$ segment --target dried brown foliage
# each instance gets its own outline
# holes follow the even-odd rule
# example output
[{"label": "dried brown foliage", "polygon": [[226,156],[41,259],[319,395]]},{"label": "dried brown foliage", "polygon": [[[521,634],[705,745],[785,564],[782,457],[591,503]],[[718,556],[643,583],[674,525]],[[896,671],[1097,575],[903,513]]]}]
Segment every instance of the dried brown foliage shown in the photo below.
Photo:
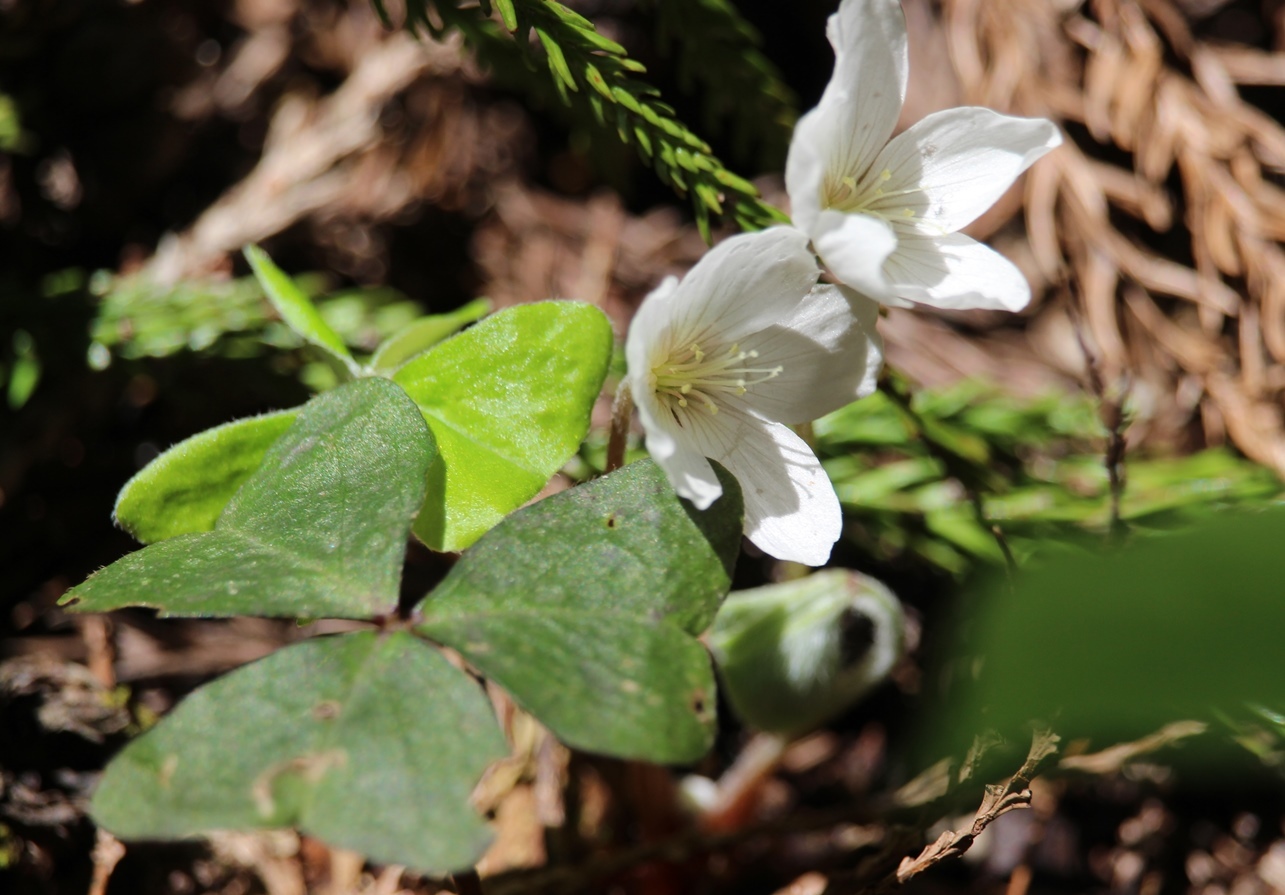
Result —
[{"label": "dried brown foliage", "polygon": [[1285,194],[1276,181],[1285,167],[1285,128],[1241,95],[1242,86],[1285,83],[1285,55],[1244,45],[1214,43],[1193,34],[1193,16],[1172,0],[1093,0],[1085,4],[1037,0],[947,0],[942,4],[946,37],[966,101],[1056,118],[1078,136],[1032,169],[1025,187],[1025,206],[1033,274],[1047,295],[1069,294],[1109,381],[1129,374],[1155,422],[1171,440],[1196,420],[1206,443],[1229,440],[1251,457],[1285,474],[1285,438],[1279,406],[1285,379],[1285,263]]}]

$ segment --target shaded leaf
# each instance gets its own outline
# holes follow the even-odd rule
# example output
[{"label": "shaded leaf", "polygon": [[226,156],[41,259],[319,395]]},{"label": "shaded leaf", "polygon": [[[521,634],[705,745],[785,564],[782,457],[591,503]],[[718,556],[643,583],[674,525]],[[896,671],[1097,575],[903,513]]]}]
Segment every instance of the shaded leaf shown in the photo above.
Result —
[{"label": "shaded leaf", "polygon": [[642,460],[588,483],[551,496],[510,516],[460,558],[423,608],[434,615],[487,604],[582,611],[611,610],[637,617],[663,618],[694,635],[707,629],[729,588],[741,541],[742,513],[740,490],[733,476],[716,466],[724,495],[702,513],[676,496],[663,471],[652,460]]},{"label": "shaded leaf", "polygon": [[426,470],[436,459],[432,440],[413,404],[395,384],[383,379],[362,379],[312,399],[223,511],[213,531],[175,536],[129,555],[98,572],[67,594],[77,610],[103,611],[129,605],[153,606],[168,615],[267,615],[365,618],[395,608],[407,533],[414,513],[422,501]]},{"label": "shaded leaf", "polygon": [[487,765],[508,753],[488,702],[477,686],[432,648],[405,632],[386,636],[365,632],[302,642],[240,669],[194,692],[156,727],[128,745],[107,768],[92,802],[92,815],[99,824],[121,838],[175,839],[219,829],[258,829],[296,826],[336,847],[356,850],[377,862],[407,864],[423,872],[448,873],[474,864],[491,838],[485,825],[469,806],[469,794]]},{"label": "shaded leaf", "polygon": [[719,470],[725,494],[702,513],[675,496],[662,470],[650,461],[640,461],[598,480],[545,499],[502,522],[461,559],[423,607],[423,633],[460,651],[476,668],[508,689],[515,699],[566,742],[587,750],[663,762],[693,761],[708,749],[713,736],[714,691],[708,656],[692,635],[707,626],[728,588],[741,537],[741,499],[733,477]]},{"label": "shaded leaf", "polygon": [[716,716],[715,687],[708,655],[701,644],[672,623],[606,610],[576,611],[518,608],[479,610],[430,619],[419,629],[435,640],[458,649],[480,672],[504,686],[520,704],[570,746],[606,754],[661,763],[683,763],[698,760],[712,746]]}]

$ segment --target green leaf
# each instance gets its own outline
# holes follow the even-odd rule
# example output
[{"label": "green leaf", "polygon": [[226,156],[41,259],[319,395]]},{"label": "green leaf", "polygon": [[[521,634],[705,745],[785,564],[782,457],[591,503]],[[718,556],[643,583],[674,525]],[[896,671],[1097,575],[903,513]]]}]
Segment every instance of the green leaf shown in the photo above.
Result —
[{"label": "green leaf", "polygon": [[720,469],[724,495],[703,513],[676,497],[663,472],[652,461],[640,461],[598,480],[545,499],[502,522],[459,561],[423,607],[423,633],[460,651],[476,668],[508,689],[515,699],[566,742],[587,750],[660,762],[694,761],[712,742],[715,704],[708,656],[692,635],[706,628],[729,586],[742,532],[742,498],[733,478]]},{"label": "green leaf", "polygon": [[34,353],[28,356],[20,357],[14,360],[12,372],[9,378],[7,397],[8,405],[11,410],[19,410],[25,405],[37,386],[41,377],[41,363]]},{"label": "green leaf", "polygon": [[496,314],[403,365],[393,377],[418,404],[436,440],[444,463],[432,466],[427,501],[416,520],[415,533],[433,550],[462,551],[509,513],[536,495],[577,449],[588,430],[591,410],[600,392],[613,345],[610,324],[599,309],[582,303],[560,301],[519,305]]},{"label": "green leaf", "polygon": [[377,371],[391,373],[413,357],[429,349],[444,339],[456,333],[465,326],[482,318],[492,310],[491,302],[486,299],[478,299],[448,313],[423,317],[393,335],[380,345],[370,361],[370,367]]},{"label": "green leaf", "polygon": [[19,410],[25,405],[38,384],[41,376],[41,366],[34,339],[26,330],[19,329],[13,332],[12,341],[14,356],[13,365],[8,380],[7,402],[10,410]]},{"label": "green leaf", "polygon": [[286,324],[306,341],[321,348],[337,359],[355,376],[358,368],[342,339],[324,320],[311,301],[292,279],[275,265],[265,251],[254,245],[247,245],[243,252],[265,293]]},{"label": "green leaf", "polygon": [[555,77],[569,89],[576,92],[579,88],[568,66],[562,51],[555,38],[551,37],[543,28],[537,27],[535,30],[546,52],[549,66]]},{"label": "green leaf", "polygon": [[1279,643],[1285,624],[1280,545],[1285,539],[1285,513],[1277,510],[1216,517],[1186,532],[1134,541],[1121,549],[1096,555],[1067,551],[1014,578],[1010,585],[996,577],[965,602],[975,639],[967,652],[981,656],[982,675],[954,699],[953,740],[966,741],[980,724],[1011,731],[1031,719],[1045,719],[1066,737],[1090,736],[1103,743],[1138,737],[1177,719],[1209,719],[1214,709],[1232,710],[1248,702],[1277,705],[1285,695],[1285,654]]},{"label": "green leaf", "polygon": [[496,0],[496,5],[500,12],[502,20],[506,28],[511,32],[516,31],[518,26],[517,19],[517,15],[513,4],[513,0]]},{"label": "green leaf", "polygon": [[67,592],[79,611],[104,611],[129,605],[155,606],[167,615],[203,616],[247,614],[288,616],[365,618],[395,609],[406,539],[413,515],[423,500],[426,472],[435,459],[433,441],[413,403],[396,385],[384,379],[361,379],[312,399],[227,506],[213,531],[175,536],[126,556]]},{"label": "green leaf", "polygon": [[113,519],[139,541],[146,544],[183,534],[210,531],[234,494],[259,467],[271,446],[294,422],[298,411],[288,410],[235,421],[204,431],[174,446],[157,457],[126,483],[118,496]]},{"label": "green leaf", "polygon": [[194,692],[157,726],[128,745],[106,769],[90,808],[99,825],[125,839],[178,839],[218,829],[246,830],[295,826],[333,846],[358,851],[375,862],[410,865],[420,872],[441,873],[467,868],[477,860],[492,837],[469,805],[469,794],[488,764],[508,754],[488,702],[477,686],[430,647],[405,632],[387,635],[366,632],[302,642],[244,667]]}]

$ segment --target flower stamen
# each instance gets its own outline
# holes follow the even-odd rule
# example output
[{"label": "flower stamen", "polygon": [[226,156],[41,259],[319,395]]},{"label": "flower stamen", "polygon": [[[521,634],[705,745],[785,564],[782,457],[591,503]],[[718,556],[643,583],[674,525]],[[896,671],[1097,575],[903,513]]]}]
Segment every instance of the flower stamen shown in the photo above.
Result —
[{"label": "flower stamen", "polygon": [[918,215],[912,207],[903,207],[894,211],[888,208],[889,201],[905,196],[918,194],[923,191],[917,187],[885,190],[884,185],[892,181],[893,173],[886,167],[876,175],[868,173],[859,180],[851,175],[844,176],[825,190],[822,199],[823,207],[847,213],[861,213],[871,215],[891,222],[895,219],[912,220]]},{"label": "flower stamen", "polygon": [[750,365],[759,356],[756,350],[743,351],[737,343],[732,344],[728,350],[712,357],[695,341],[671,353],[666,359],[653,367],[655,394],[677,415],[675,408],[686,409],[695,401],[712,415],[719,413],[719,400],[731,396],[739,397],[746,394],[751,387],[780,375],[784,367],[762,368]]}]

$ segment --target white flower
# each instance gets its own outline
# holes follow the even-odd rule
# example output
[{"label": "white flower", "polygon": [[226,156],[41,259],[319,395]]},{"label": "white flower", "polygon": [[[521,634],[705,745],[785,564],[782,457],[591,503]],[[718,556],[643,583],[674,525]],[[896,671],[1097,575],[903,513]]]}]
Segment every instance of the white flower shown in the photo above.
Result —
[{"label": "white flower", "polygon": [[955,108],[931,114],[889,141],[905,98],[908,63],[906,32],[899,0],[845,0],[828,22],[827,35],[836,55],[835,69],[818,106],[800,119],[792,139],[785,173],[794,224],[809,235],[818,254],[839,280],[888,305],[918,302],[942,308],[985,308],[1019,310],[1030,301],[1029,285],[1018,269],[997,252],[957,232],[991,206],[1027,167],[1062,141],[1058,128],[1048,120],[1006,116],[982,107]]},{"label": "white flower", "polygon": [[670,277],[645,299],[634,318],[626,340],[627,382],[639,412],[651,456],[661,465],[677,492],[703,510],[721,495],[722,489],[707,458],[717,460],[737,478],[744,496],[746,536],[769,555],[816,566],[824,563],[841,532],[841,512],[834,489],[811,448],[788,426],[809,421],[873,392],[882,349],[875,331],[878,306],[858,295],[817,284],[819,271],[804,234],[790,227],[777,227],[761,232],[730,237],[706,254],[681,281]]}]

